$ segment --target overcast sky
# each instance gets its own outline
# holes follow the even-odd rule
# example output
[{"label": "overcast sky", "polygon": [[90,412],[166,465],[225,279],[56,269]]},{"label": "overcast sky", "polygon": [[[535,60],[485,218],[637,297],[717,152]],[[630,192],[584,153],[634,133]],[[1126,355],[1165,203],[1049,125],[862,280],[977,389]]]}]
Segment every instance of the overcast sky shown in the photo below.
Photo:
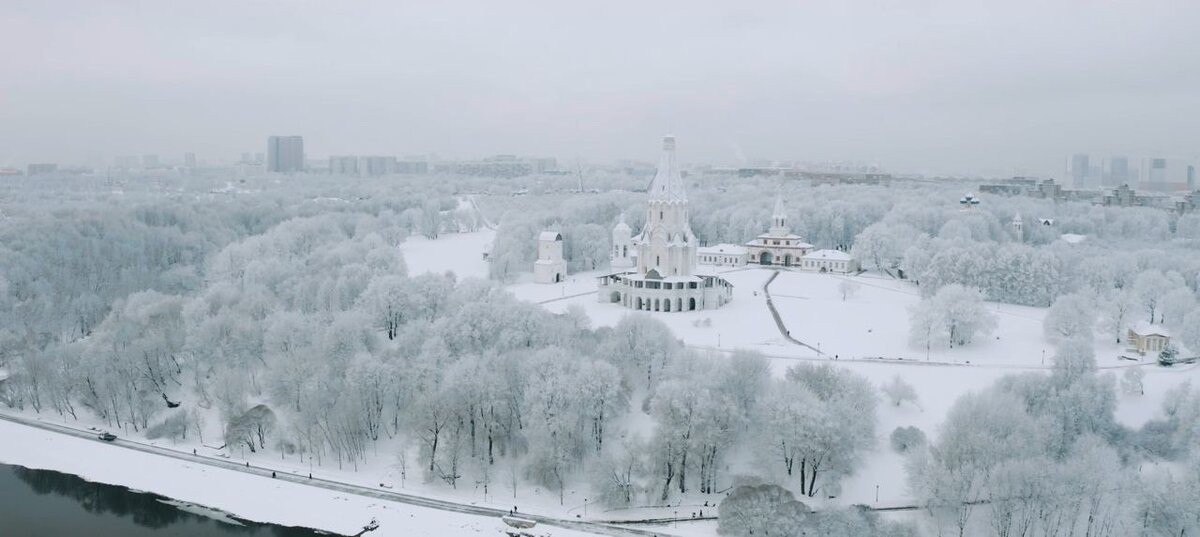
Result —
[{"label": "overcast sky", "polygon": [[592,159],[631,158],[654,160],[662,133],[675,133],[683,160],[730,164],[748,158],[868,161],[899,171],[1061,174],[1066,153],[1200,155],[1200,1],[949,0],[734,2],[584,2],[208,1],[2,0],[0,4],[0,166],[40,161],[89,162],[118,155],[151,153],[177,159],[187,150],[215,160],[263,150],[269,134],[302,134],[310,159],[336,154],[436,154],[450,158],[506,153]]}]

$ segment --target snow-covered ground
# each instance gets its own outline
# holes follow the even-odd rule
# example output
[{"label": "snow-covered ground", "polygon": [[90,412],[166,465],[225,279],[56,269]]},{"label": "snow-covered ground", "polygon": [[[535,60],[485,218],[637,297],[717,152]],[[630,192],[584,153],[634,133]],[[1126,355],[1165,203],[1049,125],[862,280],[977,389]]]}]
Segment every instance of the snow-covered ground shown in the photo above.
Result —
[{"label": "snow-covered ground", "polygon": [[[820,352],[791,342],[782,337],[769,312],[763,286],[774,272],[769,268],[728,269],[722,276],[735,285],[733,302],[718,310],[653,314],[690,347],[717,352],[739,349],[757,350],[770,357],[778,375],[799,360],[828,362],[855,371],[879,386],[898,375],[914,386],[920,397],[919,405],[892,406],[881,401],[877,444],[857,473],[844,483],[840,503],[886,506],[906,505],[912,501],[906,489],[902,457],[891,450],[887,438],[897,426],[917,426],[934,438],[952,403],[967,392],[983,390],[1004,375],[1027,371],[1048,371],[1054,347],[1043,338],[1042,322],[1047,309],[992,303],[987,304],[997,315],[999,325],[993,336],[958,349],[914,349],[908,341],[908,308],[920,300],[911,283],[869,275],[850,276],[784,271],[769,285],[770,294],[792,338],[818,348]],[[1140,363],[1117,358],[1126,352],[1106,334],[1098,334],[1095,344],[1099,366],[1118,374],[1126,367],[1145,367],[1145,397],[1120,396],[1116,419],[1122,423],[1136,427],[1160,412],[1163,393],[1172,386],[1200,376],[1197,366],[1162,369],[1150,359]],[[635,313],[614,304],[598,302],[594,294],[581,294],[593,290],[596,272],[570,275],[564,284],[545,285],[523,282],[506,287],[518,298],[543,304],[550,311],[561,312],[574,305],[584,308],[595,326],[614,326],[623,316]],[[847,277],[858,284],[857,292],[843,301],[839,285]]]},{"label": "snow-covered ground", "polygon": [[[434,536],[465,537],[500,535],[502,524],[497,518],[442,511],[340,492],[168,458],[0,420],[0,462],[37,469],[47,469],[74,474],[90,481],[120,485],[223,511],[244,519],[294,526],[308,527],[347,535],[357,533],[373,518],[381,525],[371,536]],[[579,532],[538,526],[539,534],[568,537],[587,535]]]},{"label": "snow-covered ground", "polygon": [[[686,344],[703,352],[721,353],[736,349],[753,349],[770,357],[776,374],[801,361],[829,362],[856,372],[878,385],[900,375],[917,389],[920,404],[895,407],[880,401],[877,446],[866,454],[858,472],[845,481],[839,503],[890,506],[910,504],[901,457],[891,450],[886,439],[895,427],[915,425],[934,437],[951,404],[966,392],[982,390],[1001,376],[1025,370],[1046,371],[1040,351],[1051,348],[1042,338],[1043,309],[989,303],[999,316],[998,337],[958,349],[929,352],[908,345],[908,307],[919,299],[909,283],[869,276],[855,276],[860,289],[843,302],[839,289],[843,276],[783,271],[772,282],[769,289],[791,337],[820,348],[821,353],[783,338],[769,311],[763,287],[774,271],[756,267],[726,270],[722,275],[735,285],[734,302],[718,310],[656,314]],[[311,527],[344,533],[356,531],[374,516],[383,526],[374,535],[497,535],[497,519],[436,510],[325,490],[115,447],[0,421],[0,462],[73,473],[95,481],[119,484],[222,510],[247,519]],[[585,490],[567,490],[565,505],[559,505],[556,493],[522,485],[514,501],[511,490],[497,478],[487,496],[475,484],[460,484],[458,490],[412,478],[404,485],[386,444],[360,469],[337,469],[328,464],[312,469],[315,477],[370,487],[383,483],[405,493],[504,510],[518,502],[522,510],[569,519],[583,513]],[[461,277],[487,277],[488,265],[482,254],[494,240],[494,230],[447,234],[434,241],[412,236],[401,246],[410,274],[453,271]],[[529,277],[505,287],[516,296],[559,313],[574,305],[586,311],[595,326],[613,325],[632,311],[596,300],[594,277],[602,272],[571,274],[563,284],[534,284]],[[1171,386],[1199,376],[1197,365],[1168,369],[1116,359],[1120,349],[1100,337],[1097,342],[1100,365],[1119,373],[1123,367],[1145,367],[1145,397],[1120,396],[1117,419],[1136,426],[1160,411],[1163,393]],[[656,518],[699,511],[706,497],[685,498],[680,507],[604,512],[593,506],[587,517],[593,520]],[[299,475],[307,475],[309,462],[278,454],[223,453],[232,460]],[[715,522],[685,522],[676,527],[654,526],[655,532],[699,537],[715,535]],[[217,458],[221,453],[194,441],[165,447]],[[552,535],[581,534],[549,527],[543,532]],[[88,464],[96,460],[108,461],[105,465]]]},{"label": "snow-covered ground", "polygon": [[489,251],[495,235],[494,230],[484,229],[479,231],[466,233],[446,233],[433,240],[414,235],[405,239],[400,248],[410,276],[428,272],[443,273],[450,269],[457,274],[459,278],[486,278],[488,274],[488,266],[482,254]]}]

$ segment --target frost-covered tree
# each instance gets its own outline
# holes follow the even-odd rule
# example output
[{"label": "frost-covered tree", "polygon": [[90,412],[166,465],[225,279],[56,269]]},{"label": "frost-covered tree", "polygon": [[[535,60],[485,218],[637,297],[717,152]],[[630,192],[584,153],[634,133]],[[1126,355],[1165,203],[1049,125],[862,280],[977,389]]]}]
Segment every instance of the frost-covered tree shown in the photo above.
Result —
[{"label": "frost-covered tree", "polygon": [[907,224],[877,222],[867,227],[855,237],[851,253],[856,259],[863,260],[866,266],[877,271],[891,271],[899,267],[905,256],[905,252],[921,234],[918,230]]},{"label": "frost-covered tree", "polygon": [[1060,296],[1056,299],[1047,312],[1043,322],[1043,329],[1046,339],[1052,343],[1073,338],[1082,338],[1090,340],[1094,335],[1093,329],[1096,323],[1095,302],[1090,296],[1080,293],[1073,293]]},{"label": "frost-covered tree", "polygon": [[916,405],[918,401],[918,395],[914,387],[900,376],[896,375],[889,381],[882,386],[882,391],[891,403],[895,406],[899,406],[906,402]]},{"label": "frost-covered tree", "polygon": [[890,443],[893,450],[899,453],[905,453],[911,450],[922,448],[928,443],[925,433],[921,429],[911,426],[906,427],[898,427],[894,429],[890,436]]},{"label": "frost-covered tree", "polygon": [[628,506],[632,504],[642,486],[640,482],[647,469],[646,452],[647,444],[636,437],[625,440],[618,444],[610,444],[591,468],[591,482],[593,489],[597,491],[603,504],[614,507]]},{"label": "frost-covered tree", "polygon": [[849,279],[844,279],[839,283],[838,290],[843,301],[856,295],[861,286],[859,283]]},{"label": "frost-covered tree", "polygon": [[790,491],[777,485],[765,484],[760,485],[736,487],[719,504],[718,533],[727,536],[787,536],[800,534],[810,510],[802,503],[796,500]]},{"label": "frost-covered tree", "polygon": [[1125,290],[1114,290],[1108,294],[1107,298],[1100,303],[1103,330],[1114,338],[1116,343],[1121,343],[1127,332],[1131,318],[1140,307],[1134,292],[1127,289]]},{"label": "frost-covered tree", "polygon": [[1151,269],[1143,272],[1136,277],[1134,284],[1134,291],[1140,303],[1148,314],[1151,324],[1160,321],[1158,316],[1160,304],[1165,296],[1174,286],[1171,280],[1160,270]]},{"label": "frost-covered tree", "polygon": [[1122,390],[1126,395],[1135,396],[1144,395],[1144,381],[1145,371],[1140,367],[1127,367],[1121,378],[1121,384]]},{"label": "frost-covered tree", "polygon": [[759,406],[759,413],[755,421],[756,435],[763,449],[760,455],[765,466],[790,476],[799,476],[799,492],[812,498],[826,485],[833,486],[845,475],[851,473],[865,450],[874,443],[876,395],[870,383],[858,375],[826,365],[820,366],[799,366],[790,368],[785,379],[775,381],[765,400]]},{"label": "frost-covered tree", "polygon": [[952,283],[940,289],[934,296],[925,299],[910,309],[910,340],[914,346],[947,346],[951,348],[968,344],[977,337],[990,335],[997,325],[996,317],[984,304],[981,294],[976,290]]},{"label": "frost-covered tree", "polygon": [[1159,302],[1159,322],[1163,323],[1172,328],[1182,328],[1186,315],[1198,307],[1195,292],[1187,286],[1180,286],[1164,294]]}]

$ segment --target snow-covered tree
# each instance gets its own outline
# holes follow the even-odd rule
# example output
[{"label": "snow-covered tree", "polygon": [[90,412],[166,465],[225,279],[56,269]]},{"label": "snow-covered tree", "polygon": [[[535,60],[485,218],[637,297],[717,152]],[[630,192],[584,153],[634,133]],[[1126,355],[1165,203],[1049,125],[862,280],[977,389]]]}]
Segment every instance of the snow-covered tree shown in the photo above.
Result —
[{"label": "snow-covered tree", "polygon": [[924,347],[928,345],[950,347],[966,345],[977,337],[990,335],[997,325],[996,317],[984,304],[981,294],[976,290],[952,283],[940,289],[934,296],[924,299],[910,310],[910,340],[914,346]]},{"label": "snow-covered tree", "polygon": [[876,422],[875,412],[876,398],[875,391],[868,381],[857,375],[828,365],[818,366],[799,366],[790,368],[785,379],[775,381],[765,400],[760,404],[755,433],[761,440],[763,462],[769,468],[784,472],[788,476],[799,476],[799,492],[813,498],[825,485],[833,486],[845,475],[851,472],[865,449],[873,445]]},{"label": "snow-covered tree", "polygon": [[1135,396],[1144,395],[1144,381],[1145,371],[1140,367],[1127,367],[1121,378],[1121,384],[1122,390],[1126,395]]},{"label": "snow-covered tree", "polygon": [[796,500],[790,491],[777,485],[764,484],[752,486],[741,486],[734,489],[719,504],[718,533],[727,536],[782,536],[799,534],[810,511],[803,503]]},{"label": "snow-covered tree", "polygon": [[1073,293],[1060,296],[1054,302],[1047,312],[1043,322],[1043,328],[1046,339],[1053,343],[1066,339],[1077,338],[1091,339],[1094,335],[1093,329],[1096,323],[1096,310],[1094,300],[1088,295],[1081,293]]},{"label": "snow-covered tree", "polygon": [[1162,271],[1151,269],[1143,272],[1136,277],[1134,284],[1134,291],[1140,303],[1148,314],[1150,323],[1158,322],[1159,305],[1165,296],[1173,287],[1172,281]]},{"label": "snow-covered tree", "polygon": [[918,395],[914,387],[900,376],[896,375],[889,381],[882,386],[882,391],[894,406],[900,406],[905,402],[909,402],[916,405],[918,401]]},{"label": "snow-covered tree", "polygon": [[838,289],[842,299],[844,301],[856,295],[861,286],[861,285],[854,281],[849,279],[843,279],[839,284]]}]

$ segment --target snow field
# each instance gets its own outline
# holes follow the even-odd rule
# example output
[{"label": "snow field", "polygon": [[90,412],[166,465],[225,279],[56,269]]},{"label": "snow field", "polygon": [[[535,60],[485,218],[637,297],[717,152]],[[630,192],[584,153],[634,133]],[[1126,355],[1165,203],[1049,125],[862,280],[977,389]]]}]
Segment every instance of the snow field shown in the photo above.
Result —
[{"label": "snow field", "polygon": [[[888,440],[895,427],[918,426],[933,440],[950,407],[962,395],[983,390],[1005,375],[1050,369],[1054,346],[1043,338],[1042,321],[1048,309],[987,302],[987,306],[997,314],[998,326],[993,335],[957,349],[913,349],[909,342],[909,307],[921,300],[911,283],[869,275],[850,276],[784,271],[769,285],[772,299],[792,337],[820,349],[821,354],[783,339],[769,312],[762,288],[773,270],[757,267],[725,271],[722,275],[735,285],[733,302],[718,310],[651,314],[665,323],[687,346],[708,351],[756,350],[768,356],[777,377],[799,361],[821,361],[850,369],[880,386],[898,376],[916,388],[919,403],[894,406],[881,395],[876,443],[855,474],[842,482],[842,495],[832,503],[895,506],[913,503],[907,488],[903,456],[893,451]],[[1161,368],[1150,359],[1140,363],[1117,358],[1128,353],[1107,334],[1097,333],[1095,346],[1099,368],[1112,372],[1116,383],[1126,367],[1145,367],[1145,396],[1129,396],[1118,390],[1117,421],[1135,428],[1160,413],[1165,390],[1199,377],[1197,366]],[[549,311],[562,312],[574,304],[584,309],[595,326],[611,326],[633,312],[617,305],[598,302],[593,294],[542,303]],[[518,298],[540,303],[554,293],[555,286],[520,283],[506,287]],[[571,275],[564,294],[582,291],[586,283],[578,281],[598,273]],[[858,283],[856,292],[844,300],[838,285],[846,278]]]}]

